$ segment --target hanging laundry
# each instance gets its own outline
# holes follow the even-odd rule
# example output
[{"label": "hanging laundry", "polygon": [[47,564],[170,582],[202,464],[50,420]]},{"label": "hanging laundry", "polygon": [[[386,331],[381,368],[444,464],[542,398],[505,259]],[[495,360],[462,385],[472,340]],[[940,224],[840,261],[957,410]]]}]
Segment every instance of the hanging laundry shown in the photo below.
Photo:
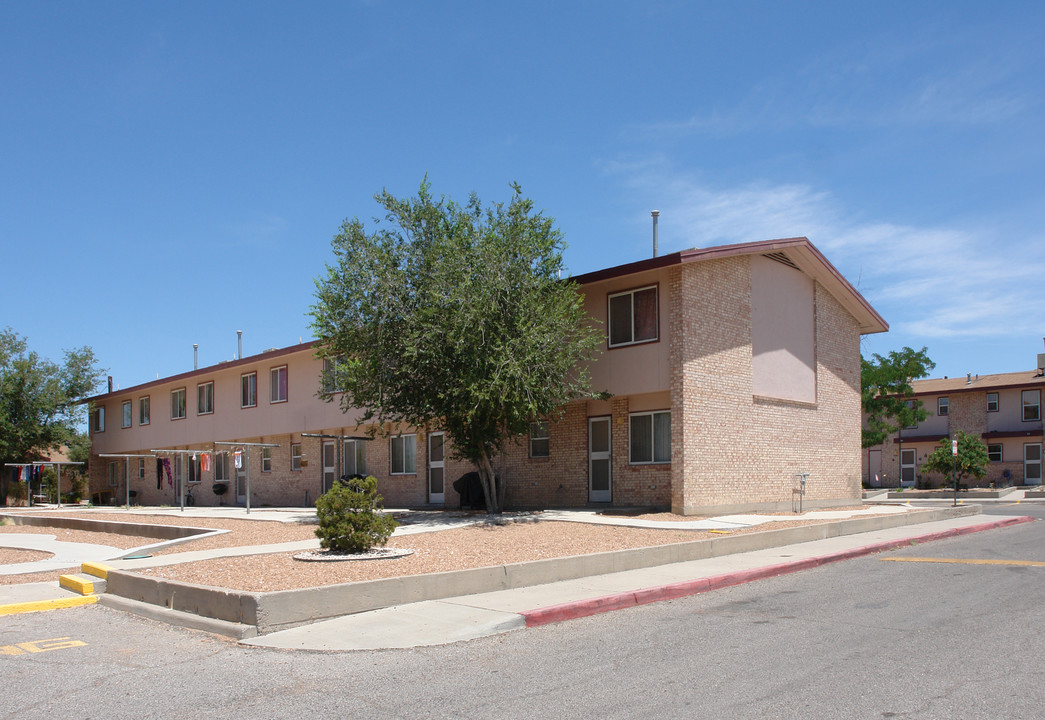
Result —
[{"label": "hanging laundry", "polygon": [[238,450],[234,452],[234,465],[236,469],[240,469],[243,467],[242,460],[242,451]]},{"label": "hanging laundry", "polygon": [[209,472],[211,468],[210,465],[210,455],[207,453],[203,453],[200,455],[201,465],[201,470],[204,471]]},{"label": "hanging laundry", "polygon": [[163,465],[166,475],[169,487],[173,487],[173,480],[171,470],[170,462],[169,458],[164,458],[162,461]]}]

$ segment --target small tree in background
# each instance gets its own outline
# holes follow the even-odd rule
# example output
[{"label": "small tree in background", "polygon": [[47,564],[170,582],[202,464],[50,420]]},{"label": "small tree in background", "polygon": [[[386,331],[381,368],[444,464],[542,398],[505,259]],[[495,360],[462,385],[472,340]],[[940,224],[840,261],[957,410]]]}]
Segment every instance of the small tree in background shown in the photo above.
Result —
[{"label": "small tree in background", "polygon": [[319,526],[315,534],[321,539],[321,547],[339,553],[355,553],[367,551],[375,546],[384,546],[398,524],[392,517],[381,513],[382,499],[377,492],[377,481],[375,477],[369,476],[344,482],[336,482],[331,489],[318,498],[316,503]]},{"label": "small tree in background", "polygon": [[949,479],[957,467],[957,479],[961,480],[973,477],[980,479],[985,476],[989,458],[986,445],[977,437],[958,429],[955,438],[958,442],[958,454],[956,458],[952,453],[951,438],[942,439],[920,468],[925,472],[933,472],[942,474]]},{"label": "small tree in background", "polygon": [[881,444],[900,427],[909,427],[925,420],[929,414],[924,408],[922,402],[914,398],[912,380],[924,377],[935,367],[935,363],[929,358],[925,346],[919,352],[905,346],[901,351],[889,351],[887,358],[874,353],[871,360],[861,357],[862,406],[865,417],[865,425],[862,432],[862,447],[867,448]]}]

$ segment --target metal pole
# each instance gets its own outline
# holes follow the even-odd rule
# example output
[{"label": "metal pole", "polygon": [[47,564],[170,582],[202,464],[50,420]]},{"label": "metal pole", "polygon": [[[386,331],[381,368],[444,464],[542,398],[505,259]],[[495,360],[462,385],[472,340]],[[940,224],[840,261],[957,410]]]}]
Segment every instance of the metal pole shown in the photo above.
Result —
[{"label": "metal pole", "polygon": [[[176,486],[178,489],[180,501],[180,511],[184,512],[185,507],[184,488],[185,483],[184,472],[184,466],[183,471],[179,477]],[[182,455],[175,455],[176,459],[185,457]],[[175,466],[176,474],[178,468],[177,463]]]},{"label": "metal pole", "polygon": [[130,505],[130,492],[129,483],[130,479],[129,466],[130,458],[124,458],[125,466],[125,489],[126,507],[129,511]]}]

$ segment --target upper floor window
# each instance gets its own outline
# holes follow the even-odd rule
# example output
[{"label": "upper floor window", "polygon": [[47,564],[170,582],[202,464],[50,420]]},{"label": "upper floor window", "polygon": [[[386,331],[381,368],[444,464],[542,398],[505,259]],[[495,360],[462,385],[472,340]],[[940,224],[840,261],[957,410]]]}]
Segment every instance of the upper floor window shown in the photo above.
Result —
[{"label": "upper floor window", "polygon": [[1024,421],[1038,421],[1041,419],[1040,410],[1040,390],[1024,390],[1022,394],[1022,417]]},{"label": "upper floor window", "polygon": [[214,383],[213,381],[197,385],[198,395],[197,401],[198,415],[209,414],[213,413],[214,409]]},{"label": "upper floor window", "polygon": [[91,426],[92,432],[99,433],[105,430],[105,406],[99,406],[93,410]]},{"label": "upper floor window", "polygon": [[146,425],[150,424],[150,396],[146,396],[139,399],[139,425]]},{"label": "upper floor window", "polygon": [[631,464],[650,463],[667,463],[671,461],[671,434],[670,411],[658,411],[654,412],[635,413],[630,416],[630,460]]},{"label": "upper floor window", "polygon": [[132,402],[129,400],[122,402],[122,428],[128,428],[132,426]]},{"label": "upper floor window", "polygon": [[332,359],[328,358],[324,358],[321,379],[321,389],[324,394],[332,394],[342,392],[341,388],[343,384],[340,380],[338,373],[338,362],[337,358]]},{"label": "upper floor window", "polygon": [[287,402],[287,365],[270,369],[270,403]]},{"label": "upper floor window", "polygon": [[939,397],[938,400],[938,407],[937,414],[940,416],[947,416],[949,413],[949,401],[948,397]]},{"label": "upper floor window", "polygon": [[999,397],[998,393],[987,393],[987,412],[999,412]]},{"label": "upper floor window", "polygon": [[391,463],[391,474],[409,474],[416,473],[416,434],[404,435],[390,437]]},{"label": "upper floor window", "polygon": [[609,347],[614,347],[654,341],[658,339],[658,286],[651,286],[614,294],[608,296]]},{"label": "upper floor window", "polygon": [[257,404],[257,372],[252,372],[241,376],[241,407],[255,407]]},{"label": "upper floor window", "polygon": [[185,388],[175,390],[171,391],[171,419],[182,419],[186,417],[186,392]]},{"label": "upper floor window", "polygon": [[[905,404],[908,409],[913,410],[915,401],[911,400],[906,400]],[[918,425],[916,421],[915,423],[905,426],[904,429],[915,429]]]},{"label": "upper floor window", "polygon": [[550,453],[549,442],[549,427],[546,421],[531,422],[530,429],[530,457],[535,458],[544,458],[549,457]]}]

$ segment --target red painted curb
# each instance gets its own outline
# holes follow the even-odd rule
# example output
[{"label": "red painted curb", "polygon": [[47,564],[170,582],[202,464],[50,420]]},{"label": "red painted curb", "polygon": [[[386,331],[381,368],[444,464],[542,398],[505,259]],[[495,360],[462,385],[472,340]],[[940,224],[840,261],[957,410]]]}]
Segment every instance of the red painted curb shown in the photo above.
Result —
[{"label": "red painted curb", "polygon": [[684,597],[813,568],[832,563],[927,542],[1035,521],[1034,517],[1018,516],[956,529],[943,530],[900,540],[884,541],[821,556],[671,584],[582,600],[520,612],[527,627],[534,627],[613,611],[645,604]]}]

